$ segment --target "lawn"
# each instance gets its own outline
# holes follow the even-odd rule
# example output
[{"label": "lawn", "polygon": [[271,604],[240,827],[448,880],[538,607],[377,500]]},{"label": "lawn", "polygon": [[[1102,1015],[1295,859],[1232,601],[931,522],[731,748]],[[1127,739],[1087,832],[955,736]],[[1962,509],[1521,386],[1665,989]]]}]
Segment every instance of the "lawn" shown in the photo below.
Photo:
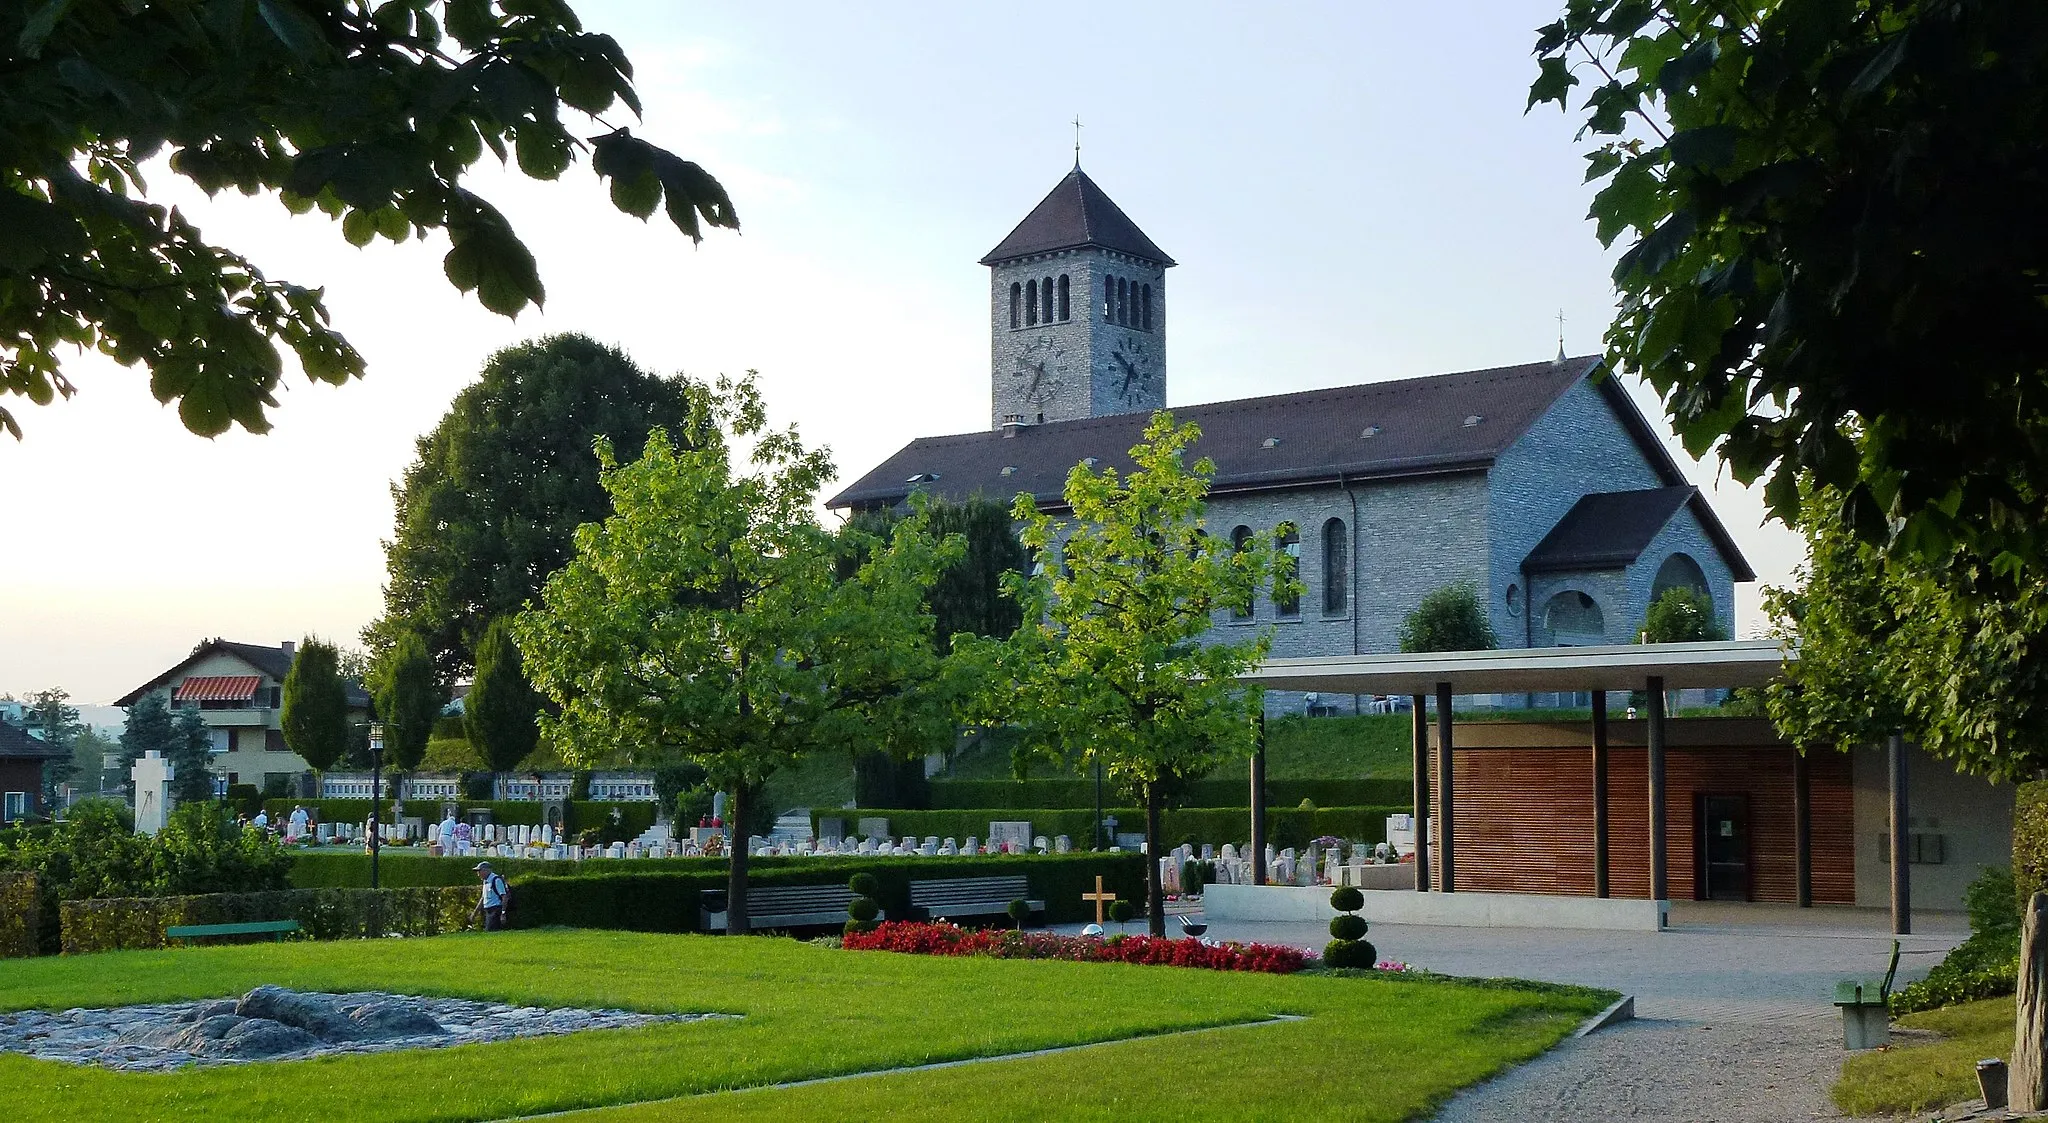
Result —
[{"label": "lawn", "polygon": [[1979,1096],[1974,1066],[1981,1058],[2010,1056],[2015,1034],[2015,1000],[2011,996],[1961,1004],[1901,1017],[1895,1026],[1939,1033],[1941,1040],[1910,1044],[1895,1037],[1892,1049],[1855,1054],[1845,1061],[1841,1078],[1832,1090],[1833,1101],[1848,1115],[1864,1115],[1923,1111]]},{"label": "lawn", "polygon": [[[11,961],[0,974],[0,1008],[68,1008],[232,995],[266,982],[313,990],[375,989],[546,1004],[736,1013],[736,1019],[431,1050],[138,1075],[0,1054],[9,1121],[220,1118],[392,1120],[490,1119],[597,1106],[589,1119],[754,1118],[1332,1118],[1391,1121],[1415,1117],[1460,1087],[1543,1051],[1609,997],[1597,992],[1424,980],[1250,975],[1168,968],[851,953],[787,940],[543,930],[414,940],[271,944]],[[1061,1054],[780,1089],[764,1085],[1093,1042],[1113,1043]],[[1303,1020],[1252,1026],[1279,1013]],[[1147,1039],[1143,1035],[1206,1029],[1204,1033]]]}]

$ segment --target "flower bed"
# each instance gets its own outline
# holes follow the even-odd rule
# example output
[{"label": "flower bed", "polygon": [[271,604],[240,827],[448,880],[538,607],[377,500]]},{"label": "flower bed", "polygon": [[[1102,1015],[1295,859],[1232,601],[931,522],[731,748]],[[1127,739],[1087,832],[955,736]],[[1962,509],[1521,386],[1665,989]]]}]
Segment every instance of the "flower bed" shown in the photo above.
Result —
[{"label": "flower bed", "polygon": [[1146,936],[1098,938],[992,929],[964,929],[948,924],[894,921],[883,923],[871,931],[847,933],[841,946],[850,950],[876,950],[915,954],[1023,959],[1056,959],[1087,962],[1114,962],[1284,974],[1301,970],[1313,956],[1299,949],[1281,945],[1229,943],[1204,943],[1195,939],[1169,939]]}]

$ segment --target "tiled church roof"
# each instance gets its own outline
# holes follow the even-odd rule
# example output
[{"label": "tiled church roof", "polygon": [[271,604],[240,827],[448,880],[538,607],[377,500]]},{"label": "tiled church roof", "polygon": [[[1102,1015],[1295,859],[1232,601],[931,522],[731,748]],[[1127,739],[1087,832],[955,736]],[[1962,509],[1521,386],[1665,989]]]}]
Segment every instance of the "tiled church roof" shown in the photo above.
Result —
[{"label": "tiled church roof", "polygon": [[1531,573],[1618,568],[1634,562],[1681,507],[1699,498],[1698,489],[1688,484],[1652,489],[1590,494],[1581,497],[1524,561],[1524,569]]},{"label": "tiled church roof", "polygon": [[[1196,422],[1203,434],[1191,451],[1216,463],[1212,495],[1485,470],[1571,387],[1601,367],[1599,357],[1580,358],[1174,408],[1175,419]],[[1128,450],[1140,440],[1150,415],[1131,413],[1017,427],[1010,436],[1000,430],[916,439],[830,500],[828,506],[841,509],[898,504],[915,489],[956,501],[978,496],[1006,503],[1027,491],[1046,509],[1059,509],[1066,475],[1084,457],[1128,472]],[[1668,489],[1692,490],[1661,442],[1622,387],[1606,377],[1593,382],[1664,482]],[[1692,507],[1740,580],[1753,579],[1739,549],[1702,498]]]},{"label": "tiled church roof", "polygon": [[1040,253],[1090,246],[1105,248],[1167,266],[1175,264],[1078,166],[1045,197],[1007,237],[980,262],[986,265]]}]

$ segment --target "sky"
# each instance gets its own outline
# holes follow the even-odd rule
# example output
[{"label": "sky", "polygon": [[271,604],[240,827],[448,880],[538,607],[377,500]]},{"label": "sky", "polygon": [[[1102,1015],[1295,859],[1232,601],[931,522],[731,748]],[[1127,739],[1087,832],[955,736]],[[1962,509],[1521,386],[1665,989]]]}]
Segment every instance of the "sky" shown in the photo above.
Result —
[{"label": "sky", "polygon": [[[1084,168],[1170,256],[1169,406],[1537,361],[1566,349],[1592,354],[1613,313],[1612,258],[1593,236],[1578,119],[1548,108],[1524,115],[1535,28],[1555,17],[1555,3],[1491,0],[1479,5],[1149,3],[1016,5],[779,3],[711,5],[579,0],[586,26],[615,35],[633,60],[646,113],[634,132],[706,166],[732,193],[743,227],[702,241],[615,212],[585,162],[550,184],[487,168],[474,184],[505,211],[540,261],[546,305],[507,321],[457,293],[441,274],[442,239],[352,249],[324,216],[292,217],[271,197],[207,199],[158,166],[150,197],[179,205],[210,239],[247,253],[268,275],[324,288],[335,323],[368,359],[368,377],[338,389],[288,374],[270,434],[195,438],[149,395],[146,374],[88,354],[66,363],[79,394],[47,408],[11,399],[25,439],[0,438],[0,491],[11,500],[0,552],[0,692],[63,687],[79,702],[104,703],[141,684],[210,635],[266,644],[313,634],[349,643],[380,609],[391,489],[426,433],[494,350],[546,333],[577,331],[620,346],[648,369],[707,377],[757,370],[773,417],[832,450],[843,480],[854,478],[912,438],[987,426],[989,353],[986,254],[1072,166],[1078,114]],[[1759,631],[1759,586],[1787,582],[1802,546],[1712,459],[1696,464],[1671,442],[1761,576],[1737,591],[1737,635]],[[1629,389],[1663,429],[1655,395],[1638,384]]]}]

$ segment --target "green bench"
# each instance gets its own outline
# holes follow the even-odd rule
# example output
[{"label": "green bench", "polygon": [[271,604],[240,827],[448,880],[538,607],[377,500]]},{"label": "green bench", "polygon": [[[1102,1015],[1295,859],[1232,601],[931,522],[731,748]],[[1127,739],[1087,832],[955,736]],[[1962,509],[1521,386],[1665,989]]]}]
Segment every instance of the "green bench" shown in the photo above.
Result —
[{"label": "green bench", "polygon": [[1838,983],[1835,990],[1834,1003],[1843,1012],[1845,1049],[1853,1050],[1876,1048],[1889,1044],[1888,997],[1895,977],[1901,953],[1899,941],[1894,940],[1888,969],[1881,983],[1873,984],[1859,980],[1846,980]]},{"label": "green bench", "polygon": [[193,941],[207,937],[241,935],[270,934],[274,940],[282,940],[287,933],[294,933],[300,931],[300,924],[295,920],[285,920],[202,925],[184,925],[168,927],[165,931],[167,939]]}]

